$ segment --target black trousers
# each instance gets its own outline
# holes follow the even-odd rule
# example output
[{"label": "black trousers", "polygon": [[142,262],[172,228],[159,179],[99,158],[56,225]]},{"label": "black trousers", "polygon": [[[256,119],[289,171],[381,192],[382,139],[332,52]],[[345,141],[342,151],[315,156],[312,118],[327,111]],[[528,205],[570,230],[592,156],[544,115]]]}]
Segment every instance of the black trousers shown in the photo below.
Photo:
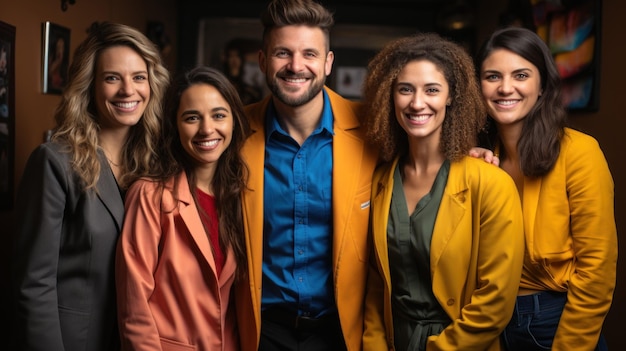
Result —
[{"label": "black trousers", "polygon": [[337,313],[317,319],[302,319],[298,318],[293,314],[279,310],[271,310],[262,312],[260,344],[258,351],[345,351],[346,348]]}]

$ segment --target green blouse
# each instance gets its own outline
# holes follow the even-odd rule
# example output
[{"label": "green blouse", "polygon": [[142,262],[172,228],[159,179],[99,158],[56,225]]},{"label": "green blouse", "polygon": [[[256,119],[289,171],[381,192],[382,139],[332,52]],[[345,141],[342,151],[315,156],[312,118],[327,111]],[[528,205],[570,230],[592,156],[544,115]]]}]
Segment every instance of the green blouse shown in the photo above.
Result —
[{"label": "green blouse", "polygon": [[394,186],[390,208],[387,232],[388,238],[388,248],[392,288],[392,294],[391,298],[394,328],[395,345],[397,350],[425,350],[428,336],[439,334],[451,321],[436,299],[432,291],[432,285],[430,271],[430,244],[439,207],[447,181],[450,167],[450,163],[447,159],[442,165],[429,192],[418,203],[410,216],[407,208],[399,162],[394,172]]}]

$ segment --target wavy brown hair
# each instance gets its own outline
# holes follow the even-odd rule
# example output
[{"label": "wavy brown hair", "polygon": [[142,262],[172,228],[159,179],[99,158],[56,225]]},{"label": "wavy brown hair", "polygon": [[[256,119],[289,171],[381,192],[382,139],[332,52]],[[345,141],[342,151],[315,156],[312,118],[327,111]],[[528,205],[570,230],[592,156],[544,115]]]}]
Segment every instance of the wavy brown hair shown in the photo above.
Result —
[{"label": "wavy brown hair", "polygon": [[[166,171],[159,176],[162,190],[169,178],[175,176],[182,171],[186,172],[192,195],[197,204],[196,194],[197,182],[193,171],[196,167],[196,163],[190,155],[186,152],[181,143],[178,130],[177,115],[182,95],[190,86],[204,84],[215,87],[231,108],[233,119],[233,130],[231,143],[219,158],[211,186],[213,190],[218,216],[219,244],[223,251],[229,247],[233,248],[239,274],[246,266],[246,256],[244,236],[241,195],[246,186],[248,171],[247,167],[240,153],[245,140],[251,132],[248,120],[245,115],[241,99],[235,87],[223,73],[214,68],[199,66],[179,75],[171,86],[167,95],[163,131],[161,169]],[[172,209],[161,209],[166,212]],[[238,274],[239,279],[243,276]]]},{"label": "wavy brown hair", "polygon": [[476,77],[473,62],[468,53],[461,46],[434,33],[421,33],[415,35],[394,40],[386,45],[369,63],[363,90],[364,95],[366,119],[366,134],[369,141],[379,148],[382,160],[389,161],[408,150],[408,136],[396,120],[393,99],[393,92],[399,72],[410,62],[424,60],[434,64],[443,74],[449,86],[451,105],[446,108],[446,115],[442,126],[441,149],[448,160],[455,161],[467,155],[470,149],[476,145],[478,132],[485,123],[486,109]]},{"label": "wavy brown hair", "polygon": [[115,46],[126,46],[138,53],[146,62],[151,95],[143,115],[139,122],[131,128],[123,149],[121,164],[124,173],[118,181],[121,188],[126,188],[139,177],[150,175],[158,159],[157,142],[161,132],[161,122],[163,98],[169,82],[169,73],[163,65],[158,49],[145,35],[133,28],[122,24],[104,22],[93,24],[88,31],[88,37],[76,48],[68,74],[68,83],[63,92],[60,103],[54,114],[56,125],[53,140],[68,144],[68,151],[72,156],[71,162],[73,170],[77,173],[84,184],[85,189],[96,188],[101,169],[98,153],[99,145],[98,133],[100,129],[97,110],[94,98],[94,85],[97,61],[102,51]]},{"label": "wavy brown hair", "polygon": [[[521,135],[518,144],[518,151],[523,174],[527,176],[542,176],[546,174],[553,168],[560,152],[560,144],[567,122],[567,115],[561,97],[561,79],[555,62],[549,48],[537,34],[528,29],[515,27],[499,29],[483,44],[476,58],[476,67],[482,71],[482,64],[494,50],[503,49],[510,51],[530,62],[538,69],[540,76],[542,93],[536,103],[524,119]],[[481,146],[492,149],[498,137],[494,121],[490,116],[486,128],[487,136]],[[502,148],[500,158],[504,160],[507,156]]]}]

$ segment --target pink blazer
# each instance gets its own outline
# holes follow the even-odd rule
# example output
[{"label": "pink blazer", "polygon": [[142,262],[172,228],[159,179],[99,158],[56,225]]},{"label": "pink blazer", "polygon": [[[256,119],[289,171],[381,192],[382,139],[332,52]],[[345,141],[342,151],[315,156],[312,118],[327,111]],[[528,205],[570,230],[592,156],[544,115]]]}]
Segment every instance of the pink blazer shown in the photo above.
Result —
[{"label": "pink blazer", "polygon": [[118,304],[118,316],[123,350],[238,350],[239,344],[234,319],[234,309],[229,303],[236,265],[231,249],[226,254],[226,261],[220,276],[216,275],[215,264],[211,246],[189,188],[185,172],[167,182],[167,188],[161,195],[157,183],[147,180],[139,180],[130,187],[126,196],[126,219],[117,248],[116,277]]}]

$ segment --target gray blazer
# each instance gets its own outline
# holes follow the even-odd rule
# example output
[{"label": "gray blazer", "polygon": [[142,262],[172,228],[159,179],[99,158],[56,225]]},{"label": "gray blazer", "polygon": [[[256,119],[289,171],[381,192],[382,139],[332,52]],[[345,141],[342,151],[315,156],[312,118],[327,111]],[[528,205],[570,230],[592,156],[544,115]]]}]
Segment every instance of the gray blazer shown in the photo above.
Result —
[{"label": "gray blazer", "polygon": [[14,299],[15,315],[13,328],[17,350],[68,351],[110,351],[119,349],[114,280],[114,260],[116,245],[124,217],[123,197],[108,164],[101,151],[99,156],[102,169],[97,186],[98,191],[83,191],[78,176],[71,170],[69,154],[62,151],[63,144],[49,142],[39,146],[29,157],[17,195],[16,204],[16,234],[12,259],[12,291]]}]

